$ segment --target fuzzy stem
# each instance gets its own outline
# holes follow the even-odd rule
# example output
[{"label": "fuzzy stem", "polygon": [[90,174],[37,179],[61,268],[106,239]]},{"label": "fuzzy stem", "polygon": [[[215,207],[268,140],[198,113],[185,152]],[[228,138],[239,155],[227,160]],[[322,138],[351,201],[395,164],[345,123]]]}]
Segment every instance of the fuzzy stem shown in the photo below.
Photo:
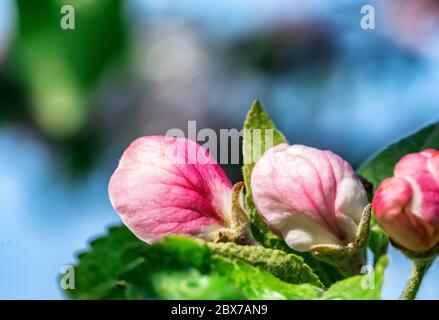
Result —
[{"label": "fuzzy stem", "polygon": [[232,190],[231,209],[230,225],[226,228],[219,230],[214,238],[214,242],[233,242],[237,244],[246,245],[258,245],[252,234],[250,228],[250,222],[245,211],[244,211],[242,203],[242,191],[244,187],[244,182],[239,182],[234,185]]},{"label": "fuzzy stem", "polygon": [[414,300],[421,285],[421,283],[430,266],[431,266],[435,258],[426,258],[422,259],[413,259],[413,261],[411,273],[400,299],[403,300]]},{"label": "fuzzy stem", "polygon": [[318,259],[337,268],[345,277],[350,277],[359,274],[363,265],[366,263],[366,249],[368,241],[371,215],[371,206],[369,203],[363,210],[361,220],[357,230],[356,238],[351,242],[345,245],[337,245],[333,244],[321,245],[316,245],[311,247],[311,253]]}]

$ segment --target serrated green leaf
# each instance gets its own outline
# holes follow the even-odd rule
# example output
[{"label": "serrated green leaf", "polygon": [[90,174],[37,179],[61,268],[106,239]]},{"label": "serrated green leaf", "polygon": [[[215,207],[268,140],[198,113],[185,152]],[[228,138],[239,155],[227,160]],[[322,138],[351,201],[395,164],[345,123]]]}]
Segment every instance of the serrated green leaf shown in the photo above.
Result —
[{"label": "serrated green leaf", "polygon": [[[256,100],[253,103],[247,115],[244,125],[244,138],[243,145],[244,153],[243,155],[245,164],[254,165],[267,149],[282,143],[289,143],[286,139],[276,128],[260,102]],[[260,130],[260,132],[255,132],[255,130]]]},{"label": "serrated green leaf", "polygon": [[[367,179],[373,186],[374,193],[383,180],[393,175],[394,166],[403,156],[407,154],[421,151],[428,148],[439,149],[439,123],[435,123],[424,128],[419,131],[404,138],[392,144],[376,155],[370,160],[363,164],[358,171],[360,175]],[[387,236],[384,232],[378,225],[374,219],[371,223],[371,228],[369,246],[374,254],[374,260],[377,261],[381,255],[386,254],[389,241]]]},{"label": "serrated green leaf", "polygon": [[92,290],[97,290],[96,295],[102,295],[101,290],[99,288],[115,281],[120,271],[131,261],[126,259],[124,256],[127,251],[135,248],[148,246],[137,238],[125,227],[111,227],[108,231],[108,235],[98,238],[90,243],[90,251],[82,253],[78,255],[79,264],[75,268],[75,290],[66,290],[65,293],[71,298],[81,298],[81,295],[85,295],[92,294]]},{"label": "serrated green leaf", "polygon": [[[310,285],[292,287],[268,272],[273,270],[275,261],[283,261],[275,258],[266,264],[261,263],[261,258],[270,258],[267,254],[274,250],[256,251],[262,257],[258,260],[249,252],[250,246],[245,252],[256,267],[252,267],[241,259],[234,259],[233,254],[225,258],[213,253],[205,242],[186,237],[169,237],[153,245],[148,245],[135,238],[126,227],[112,227],[108,234],[92,242],[90,251],[79,255],[79,262],[75,269],[75,290],[65,290],[68,297],[75,299],[227,299],[298,298],[311,298],[313,294],[322,290]],[[317,278],[305,264],[299,269],[301,258],[289,256],[280,251],[273,252],[275,257],[280,255],[286,261],[284,268],[291,267],[292,276],[288,276],[285,268],[285,277],[291,279],[295,277],[305,282],[319,283]],[[230,263],[229,267],[224,268],[224,263]],[[257,267],[267,267],[268,271],[263,270]],[[251,272],[246,279],[244,272]]]},{"label": "serrated green leaf", "polygon": [[279,239],[269,231],[262,219],[257,213],[252,199],[251,184],[251,174],[255,164],[267,149],[282,143],[289,143],[286,139],[276,128],[264,109],[260,102],[256,100],[253,103],[248,113],[244,123],[243,146],[243,158],[244,162],[243,169],[243,175],[246,191],[246,205],[249,216],[252,222],[252,230],[255,237],[258,241],[264,244],[269,244],[269,246],[276,246]]},{"label": "serrated green leaf", "polygon": [[217,257],[213,259],[213,268],[217,273],[225,275],[240,287],[248,299],[286,300],[302,300],[318,298],[323,292],[323,290],[310,284],[295,285],[286,283],[259,267],[253,267],[246,263],[240,260],[229,260]]},{"label": "serrated green leaf", "polygon": [[319,287],[323,287],[323,285],[318,277],[308,265],[304,262],[303,258],[293,254],[288,254],[283,251],[279,250],[268,249],[261,246],[243,246],[232,243],[209,243],[207,244],[214,256],[218,256],[233,259],[239,259],[253,266],[261,268],[269,272],[278,278],[288,283],[295,284],[299,284],[308,283]]},{"label": "serrated green leaf", "polygon": [[[128,229],[122,226],[110,228],[109,234],[92,242],[90,251],[79,256],[79,262],[75,269],[75,290],[66,290],[68,297],[76,299],[285,299],[317,299],[321,297],[325,299],[377,299],[382,285],[383,273],[388,259],[381,259],[377,264],[374,281],[375,288],[364,291],[361,286],[364,277],[358,276],[335,283],[325,294],[317,281],[310,283],[307,268],[300,265],[303,259],[275,250],[247,246],[243,253],[237,254],[232,250],[215,250],[208,246],[206,242],[186,237],[169,237],[153,245],[148,245],[135,238]],[[292,277],[309,283],[295,284],[288,283],[280,279],[292,279]],[[296,274],[300,269],[305,275]],[[288,270],[293,273],[293,277],[288,275]]]},{"label": "serrated green leaf", "polygon": [[[288,142],[284,136],[279,132],[259,101],[254,101],[248,113],[244,123],[243,148],[243,158],[244,162],[243,169],[243,175],[246,192],[245,202],[248,215],[251,221],[251,229],[255,239],[261,243],[264,247],[281,250],[289,253],[293,253],[304,258],[306,263],[311,266],[326,287],[343,278],[339,272],[334,268],[317,260],[308,253],[299,253],[287,246],[285,242],[270,231],[261,217],[257,212],[252,199],[251,184],[251,175],[254,165],[259,158],[269,147]],[[265,136],[267,135],[269,143],[266,143]]]},{"label": "serrated green leaf", "polygon": [[[240,291],[231,281],[216,275],[211,276],[211,256],[210,251],[204,243],[185,237],[171,237],[153,245],[149,245],[139,240],[124,226],[110,228],[109,234],[92,242],[90,251],[79,255],[79,262],[75,269],[75,290],[65,289],[66,296],[73,299],[186,299],[193,298],[232,299],[245,298]],[[172,281],[174,284],[173,291],[165,290]],[[197,291],[199,296],[195,297]]]},{"label": "serrated green leaf", "polygon": [[381,299],[381,291],[384,279],[384,271],[388,264],[388,260],[387,256],[382,256],[375,265],[375,270],[369,274],[356,276],[340,281],[332,285],[323,295],[320,299],[329,300],[377,300]]}]

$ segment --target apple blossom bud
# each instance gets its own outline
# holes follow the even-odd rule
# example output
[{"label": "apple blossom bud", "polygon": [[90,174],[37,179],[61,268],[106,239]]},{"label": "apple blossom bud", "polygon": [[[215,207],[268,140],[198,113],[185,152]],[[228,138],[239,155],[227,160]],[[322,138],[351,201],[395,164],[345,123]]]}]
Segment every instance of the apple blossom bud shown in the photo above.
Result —
[{"label": "apple blossom bud", "polygon": [[378,188],[373,200],[373,207],[378,223],[389,235],[396,244],[414,252],[424,252],[436,246],[439,241],[439,151],[430,149],[421,152],[406,155],[396,164],[393,177],[384,180]]},{"label": "apple blossom bud", "polygon": [[282,144],[268,150],[255,165],[252,173],[251,184],[254,202],[258,210],[272,231],[284,239],[289,246],[298,251],[309,251],[312,246],[329,244],[340,245],[346,245],[355,239],[363,210],[368,203],[365,189],[350,165],[340,157],[329,151],[324,151],[301,145],[291,145]]},{"label": "apple blossom bud", "polygon": [[232,185],[222,169],[201,146],[190,140],[163,136],[148,136],[139,138],[133,142],[125,151],[117,168],[111,178],[109,185],[109,194],[112,205],[120,216],[124,224],[139,238],[144,241],[150,243],[172,234],[192,235],[207,240],[213,239],[216,232],[229,224],[231,200]]}]

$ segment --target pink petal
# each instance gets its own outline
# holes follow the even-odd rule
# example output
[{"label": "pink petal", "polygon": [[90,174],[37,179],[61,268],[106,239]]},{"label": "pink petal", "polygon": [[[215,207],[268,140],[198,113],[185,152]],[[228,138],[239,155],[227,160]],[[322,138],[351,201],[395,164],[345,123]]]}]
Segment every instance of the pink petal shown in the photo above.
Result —
[{"label": "pink petal", "polygon": [[439,172],[438,151],[429,149],[421,152],[406,155],[395,165],[394,177],[384,180],[375,194],[373,202],[373,208],[378,221],[383,228],[395,242],[410,250],[420,252],[425,251],[435,246],[439,241]]},{"label": "pink petal", "polygon": [[109,185],[109,193],[112,204],[124,223],[141,239],[149,243],[171,234],[180,234],[191,235],[206,239],[211,239],[215,231],[228,224],[230,198],[232,185],[221,168],[208,154],[203,148],[194,142],[186,139],[161,136],[148,136],[139,138],[130,145],[124,153],[118,167],[111,178]]},{"label": "pink petal", "polygon": [[410,154],[405,156],[395,165],[394,177],[404,177],[411,185],[414,191],[413,198],[411,204],[411,212],[427,222],[439,225],[439,181],[437,177],[439,175],[438,166],[438,157],[439,152],[431,149],[418,153]]},{"label": "pink petal", "polygon": [[362,211],[367,204],[367,198],[364,188],[347,162],[331,152],[299,145],[290,146],[283,144],[270,149],[264,154],[254,167],[251,180],[253,200],[259,212],[274,232],[283,237],[290,246],[300,251],[308,251],[312,245],[323,244],[344,244],[354,239]]},{"label": "pink petal", "polygon": [[413,191],[411,183],[403,178],[394,177],[384,180],[376,192],[373,202],[373,210],[380,225],[391,237],[398,244],[410,250],[422,252],[430,249],[438,240],[439,233],[434,234],[436,230],[422,219],[411,212],[410,207],[413,200]]}]

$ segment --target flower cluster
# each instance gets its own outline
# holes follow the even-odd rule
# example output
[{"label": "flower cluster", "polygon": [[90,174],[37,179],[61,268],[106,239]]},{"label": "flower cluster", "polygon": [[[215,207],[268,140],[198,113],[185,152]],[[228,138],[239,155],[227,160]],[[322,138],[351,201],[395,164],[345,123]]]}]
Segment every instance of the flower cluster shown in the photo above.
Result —
[{"label": "flower cluster", "polygon": [[[241,226],[235,222],[237,213],[232,210],[232,184],[221,168],[202,147],[187,139],[161,136],[150,136],[137,139],[125,151],[115,172],[110,180],[109,193],[112,204],[124,223],[143,241],[150,243],[172,234],[190,235],[211,241],[228,232],[233,232]],[[330,244],[344,245],[354,240],[364,207],[367,205],[367,196],[364,188],[351,166],[340,157],[329,151],[324,151],[300,145],[289,146],[282,144],[268,150],[255,165],[251,178],[254,204],[271,230],[284,239],[289,246],[299,251],[309,251],[313,245]]]},{"label": "flower cluster", "polygon": [[[109,190],[111,202],[123,221],[140,239],[150,243],[172,234],[190,235],[211,241],[222,231],[233,229],[232,194],[232,184],[222,169],[201,146],[188,139],[162,136],[149,136],[137,139],[125,151],[110,181]],[[266,151],[256,164],[251,177],[253,200],[259,213],[271,230],[297,251],[308,251],[315,245],[329,244],[346,245],[354,240],[364,207],[368,204],[366,191],[351,166],[337,154],[305,146],[281,144]],[[426,150],[422,152],[404,156],[395,167],[394,176],[383,181],[373,198],[373,208],[378,222],[395,243],[411,251],[422,252],[436,246],[439,241],[439,151]]]},{"label": "flower cluster", "polygon": [[[321,269],[326,270],[325,264],[329,264],[336,277],[351,277],[361,273],[367,261],[367,246],[372,250],[376,266],[383,260],[389,241],[413,261],[413,269],[401,298],[414,299],[424,276],[439,253],[439,151],[431,149],[404,155],[400,151],[417,146],[417,141],[408,138],[389,148],[362,167],[363,177],[359,177],[349,163],[333,152],[300,145],[287,145],[281,133],[277,131],[259,103],[255,101],[244,124],[243,156],[245,164],[243,168],[244,180],[233,185],[221,167],[205,149],[192,140],[162,136],[148,136],[137,139],[125,150],[109,184],[110,201],[124,224],[141,240],[150,244],[170,235],[185,235],[205,240],[208,248],[247,260],[257,258],[260,264],[259,249],[269,250],[268,256],[276,256],[275,248],[284,248],[284,243],[296,252],[310,252],[304,257]],[[264,142],[256,136],[264,132]],[[433,130],[431,126],[423,129],[423,133]],[[244,185],[246,194],[245,204],[243,195]],[[370,219],[374,213],[376,220]]]}]

